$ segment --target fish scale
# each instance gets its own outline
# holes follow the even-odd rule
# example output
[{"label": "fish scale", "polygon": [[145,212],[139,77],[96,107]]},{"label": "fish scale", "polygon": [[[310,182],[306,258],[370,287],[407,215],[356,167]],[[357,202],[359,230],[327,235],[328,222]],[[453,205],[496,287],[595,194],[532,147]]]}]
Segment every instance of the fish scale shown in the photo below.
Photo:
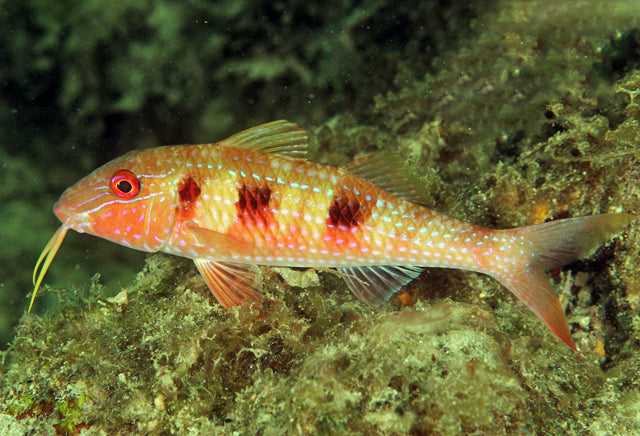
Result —
[{"label": "fish scale", "polygon": [[34,289],[29,310],[44,276],[68,229],[90,233],[129,247],[150,252],[161,251],[193,259],[215,297],[225,308],[260,299],[261,275],[256,265],[335,267],[353,293],[372,306],[383,304],[394,292],[419,275],[424,267],[447,267],[476,271],[491,275],[522,300],[563,342],[575,349],[565,317],[544,271],[582,258],[630,223],[635,216],[628,214],[607,214],[562,220],[509,230],[490,230],[435,212],[421,205],[417,190],[405,173],[398,156],[369,156],[338,169],[302,159],[308,143],[306,133],[288,121],[277,121],[246,130],[218,143],[161,147],[131,152],[106,164],[66,190],[53,209],[63,224],[45,247],[34,270]]},{"label": "fish scale", "polygon": [[[427,211],[423,208],[383,192],[373,184],[337,171],[332,174],[325,167],[303,160],[274,155],[259,158],[259,154],[229,147],[215,155],[209,150],[217,145],[211,144],[178,159],[185,168],[194,168],[203,155],[217,160],[214,167],[187,172],[200,185],[201,195],[197,202],[186,211],[179,211],[176,218],[178,223],[188,220],[196,226],[213,230],[253,245],[252,255],[243,256],[220,252],[218,247],[198,244],[193,235],[179,226],[162,250],[168,253],[217,260],[243,261],[268,265],[313,266],[318,264],[356,266],[375,264],[394,264],[405,261],[422,266],[444,265],[480,268],[474,257],[477,241],[460,242],[459,237],[451,239],[451,234],[474,230],[469,224]],[[326,216],[336,193],[346,191],[351,194],[350,204],[366,205],[370,210],[366,225],[341,229],[338,225],[328,229]],[[260,186],[266,183],[270,185],[271,204],[267,211],[256,218],[246,219],[237,210],[238,190],[245,186]],[[420,234],[429,234],[429,239],[423,243]],[[291,181],[290,172],[296,175],[295,181]],[[185,150],[175,150],[183,155]]]}]

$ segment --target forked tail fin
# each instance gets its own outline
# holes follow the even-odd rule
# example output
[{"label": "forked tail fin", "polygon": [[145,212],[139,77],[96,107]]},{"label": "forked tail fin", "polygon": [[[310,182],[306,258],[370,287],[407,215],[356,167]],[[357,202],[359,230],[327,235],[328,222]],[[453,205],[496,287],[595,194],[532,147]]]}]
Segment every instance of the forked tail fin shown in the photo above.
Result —
[{"label": "forked tail fin", "polygon": [[575,350],[576,346],[572,340],[563,310],[544,272],[552,268],[568,264],[588,255],[615,234],[622,230],[635,219],[635,215],[627,214],[602,214],[591,216],[558,220],[536,225],[501,231],[510,237],[523,242],[517,244],[517,252],[514,256],[524,256],[521,269],[510,275],[496,274],[496,278],[527,305],[562,341]]}]

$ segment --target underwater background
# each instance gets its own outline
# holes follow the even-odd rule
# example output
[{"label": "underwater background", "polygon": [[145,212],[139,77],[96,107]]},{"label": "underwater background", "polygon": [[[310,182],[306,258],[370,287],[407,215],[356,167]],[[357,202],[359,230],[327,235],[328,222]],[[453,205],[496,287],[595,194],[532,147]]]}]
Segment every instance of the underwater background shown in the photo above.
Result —
[{"label": "underwater background", "polygon": [[550,273],[565,308],[579,354],[559,342],[532,314],[493,279],[470,272],[430,268],[379,311],[369,312],[332,273],[265,267],[267,300],[227,311],[218,306],[190,261],[165,255],[147,255],[71,231],[47,275],[33,312],[26,316],[33,267],[40,252],[59,224],[50,209],[63,190],[103,163],[130,150],[169,144],[216,142],[249,126],[285,118],[308,130],[311,142],[310,160],[338,166],[370,153],[400,151],[425,190],[425,202],[436,210],[488,227],[509,228],[561,218],[607,212],[638,212],[640,204],[640,9],[635,0],[531,1],[210,1],[127,0],[117,1],[10,0],[0,3],[0,338],[2,346],[0,397],[0,434],[307,434],[413,434],[631,435],[640,433],[640,249],[637,223],[590,258]]}]

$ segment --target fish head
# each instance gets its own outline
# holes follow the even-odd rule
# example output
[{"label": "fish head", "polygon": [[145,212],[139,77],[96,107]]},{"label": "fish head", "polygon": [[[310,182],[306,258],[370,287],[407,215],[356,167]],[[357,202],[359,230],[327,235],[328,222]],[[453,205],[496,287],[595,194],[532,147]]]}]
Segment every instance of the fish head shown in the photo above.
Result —
[{"label": "fish head", "polygon": [[54,206],[54,212],[64,225],[79,232],[91,234],[125,246],[149,252],[159,251],[170,237],[175,219],[175,190],[170,188],[174,180],[173,170],[162,157],[164,147],[158,147],[153,149],[134,151],[128,153],[103,165],[67,189]]}]

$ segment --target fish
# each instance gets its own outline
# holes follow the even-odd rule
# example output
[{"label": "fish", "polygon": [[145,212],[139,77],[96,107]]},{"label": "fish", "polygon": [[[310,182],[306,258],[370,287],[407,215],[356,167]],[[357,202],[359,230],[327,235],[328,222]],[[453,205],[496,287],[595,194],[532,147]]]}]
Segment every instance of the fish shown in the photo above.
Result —
[{"label": "fish", "polygon": [[304,159],[308,144],[308,134],[295,124],[281,119],[245,130],[217,143],[165,146],[131,151],[105,164],[67,189],[52,208],[62,224],[41,252],[33,273],[34,286],[28,311],[33,307],[37,291],[68,230],[95,235],[127,247],[148,252],[163,252],[192,259],[218,302],[226,308],[261,299],[262,282],[259,266],[328,268],[338,272],[352,293],[371,307],[381,306],[398,290],[419,275],[426,267],[455,268],[488,274],[517,296],[562,341],[576,351],[565,314],[544,272],[585,257],[631,223],[635,214],[613,213],[557,220],[535,225],[503,230],[488,229],[435,211],[423,205],[420,191],[405,170],[401,156],[385,154],[364,157],[341,167],[332,167]]}]

